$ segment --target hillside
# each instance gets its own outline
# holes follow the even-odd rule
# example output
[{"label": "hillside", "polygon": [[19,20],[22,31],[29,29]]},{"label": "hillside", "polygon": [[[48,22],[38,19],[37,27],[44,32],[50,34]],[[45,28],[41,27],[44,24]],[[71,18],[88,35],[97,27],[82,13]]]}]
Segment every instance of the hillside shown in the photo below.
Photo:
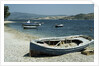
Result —
[{"label": "hillside", "polygon": [[47,17],[44,15],[40,15],[27,13],[14,12],[12,12],[10,16],[9,15],[8,20],[15,20],[26,19],[27,20],[28,19],[32,19],[42,17]]},{"label": "hillside", "polygon": [[94,13],[89,13],[87,14],[79,14],[75,15],[62,18],[60,19],[67,20],[93,20],[94,18]]},{"label": "hillside", "polygon": [[24,13],[16,12],[15,12],[11,13],[11,14],[8,18],[8,20],[59,20],[57,19],[62,20],[93,20],[94,18],[94,13],[83,14],[79,14],[70,16],[62,15],[40,15],[36,14]]}]

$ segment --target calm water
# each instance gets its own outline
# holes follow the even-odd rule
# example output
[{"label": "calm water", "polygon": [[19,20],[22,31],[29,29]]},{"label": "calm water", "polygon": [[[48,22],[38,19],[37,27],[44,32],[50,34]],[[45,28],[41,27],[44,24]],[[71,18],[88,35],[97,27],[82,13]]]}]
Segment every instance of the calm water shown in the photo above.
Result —
[{"label": "calm water", "polygon": [[[94,21],[92,20],[33,20],[30,22],[35,22],[35,21],[39,22],[43,22],[45,24],[43,24],[36,29],[23,29],[22,24],[23,22],[27,22],[25,21],[16,21],[16,23],[12,23],[7,25],[12,28],[20,31],[26,33],[30,34],[34,36],[34,35],[40,37],[52,37],[61,36],[76,35],[80,35],[78,34],[82,35],[80,34],[85,35],[87,35],[93,37],[94,37]],[[64,27],[56,28],[55,27],[56,24],[64,24]]]}]

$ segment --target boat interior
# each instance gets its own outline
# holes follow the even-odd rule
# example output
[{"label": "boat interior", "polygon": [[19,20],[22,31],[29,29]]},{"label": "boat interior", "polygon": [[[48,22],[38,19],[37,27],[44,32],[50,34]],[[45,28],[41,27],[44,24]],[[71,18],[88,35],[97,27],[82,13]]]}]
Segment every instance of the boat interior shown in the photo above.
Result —
[{"label": "boat interior", "polygon": [[37,41],[37,43],[50,46],[59,47],[73,47],[78,46],[84,42],[78,39],[73,39],[76,38],[83,38],[89,41],[93,40],[92,39],[91,37],[85,36],[78,36],[76,37],[70,37],[62,39],[51,39],[45,40]]},{"label": "boat interior", "polygon": [[46,41],[48,40],[42,41],[37,41],[37,43],[44,44],[48,45],[48,46],[61,47],[73,47],[78,45],[84,42],[81,41],[76,39],[72,40],[66,39],[64,40],[59,40],[61,41],[57,40],[50,40]]},{"label": "boat interior", "polygon": [[92,38],[88,36],[78,36],[84,38],[90,41],[92,40]]}]

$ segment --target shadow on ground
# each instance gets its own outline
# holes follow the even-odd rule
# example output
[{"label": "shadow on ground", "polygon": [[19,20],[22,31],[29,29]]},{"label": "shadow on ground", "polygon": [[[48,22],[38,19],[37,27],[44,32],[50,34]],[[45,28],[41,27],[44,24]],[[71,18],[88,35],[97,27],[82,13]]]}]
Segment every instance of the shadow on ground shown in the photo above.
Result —
[{"label": "shadow on ground", "polygon": [[[50,57],[61,56],[59,55],[54,55],[42,54],[38,54],[40,55],[32,56],[33,57],[38,57],[36,58],[45,57]],[[28,53],[23,56],[24,57],[30,57],[29,54],[30,53]]]}]

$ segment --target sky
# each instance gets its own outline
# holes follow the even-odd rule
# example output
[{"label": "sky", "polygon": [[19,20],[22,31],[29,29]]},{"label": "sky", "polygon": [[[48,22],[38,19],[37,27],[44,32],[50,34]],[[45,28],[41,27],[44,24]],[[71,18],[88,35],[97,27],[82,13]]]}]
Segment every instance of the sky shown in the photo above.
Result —
[{"label": "sky", "polygon": [[5,4],[5,6],[9,6],[9,10],[10,12],[14,12],[29,13],[43,15],[74,15],[82,13],[86,14],[89,13],[93,13],[94,11],[94,5],[92,4]]}]

